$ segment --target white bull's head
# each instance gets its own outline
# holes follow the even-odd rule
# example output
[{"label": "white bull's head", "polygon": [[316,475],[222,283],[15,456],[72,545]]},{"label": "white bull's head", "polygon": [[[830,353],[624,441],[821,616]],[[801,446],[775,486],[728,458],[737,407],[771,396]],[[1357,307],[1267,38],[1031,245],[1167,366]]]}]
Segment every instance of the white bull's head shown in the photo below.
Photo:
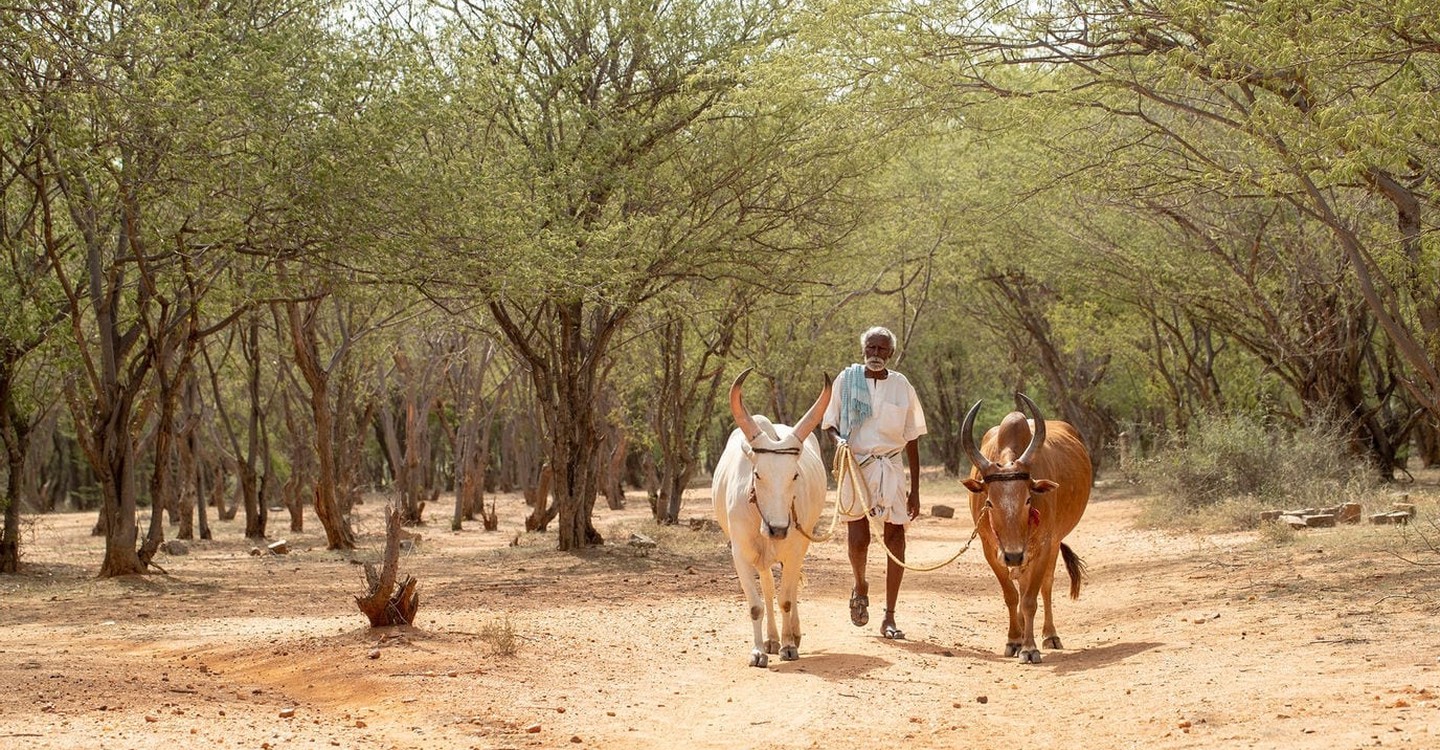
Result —
[{"label": "white bull's head", "polygon": [[806,440],[818,425],[831,398],[831,385],[827,376],[819,397],[791,431],[779,424],[774,436],[762,429],[743,404],[741,386],[753,368],[747,368],[734,380],[729,395],[731,412],[735,423],[745,437],[743,452],[753,468],[748,498],[758,511],[761,533],[768,538],[783,539],[788,535],[793,517],[793,510],[799,489],[800,459]]}]

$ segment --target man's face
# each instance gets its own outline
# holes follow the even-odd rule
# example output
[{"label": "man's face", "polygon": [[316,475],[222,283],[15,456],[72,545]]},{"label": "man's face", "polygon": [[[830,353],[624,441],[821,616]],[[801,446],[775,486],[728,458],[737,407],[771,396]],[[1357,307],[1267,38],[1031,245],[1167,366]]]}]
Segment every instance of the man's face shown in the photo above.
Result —
[{"label": "man's face", "polygon": [[865,340],[863,356],[866,368],[873,371],[884,370],[889,360],[893,355],[894,351],[888,337],[882,334],[873,334]]}]

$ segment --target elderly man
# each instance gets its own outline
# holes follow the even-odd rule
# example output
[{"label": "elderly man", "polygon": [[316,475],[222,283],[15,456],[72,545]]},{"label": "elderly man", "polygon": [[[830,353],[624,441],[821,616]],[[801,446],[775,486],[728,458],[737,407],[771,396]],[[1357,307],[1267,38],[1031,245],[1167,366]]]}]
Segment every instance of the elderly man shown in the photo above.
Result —
[{"label": "elderly man", "polygon": [[[858,627],[868,624],[869,588],[865,573],[871,537],[870,518],[883,523],[883,543],[896,560],[904,560],[906,545],[906,525],[920,513],[918,438],[928,430],[916,391],[903,375],[887,368],[896,351],[896,336],[884,327],[874,327],[861,334],[862,364],[854,364],[841,372],[835,380],[832,398],[821,425],[851,450],[868,491],[868,508],[849,486],[840,486],[839,509],[847,522],[848,554],[855,581],[849,604],[852,623]],[[887,557],[884,616],[880,634],[893,640],[905,637],[895,623],[895,607],[905,568]],[[909,481],[899,459],[903,452]]]}]

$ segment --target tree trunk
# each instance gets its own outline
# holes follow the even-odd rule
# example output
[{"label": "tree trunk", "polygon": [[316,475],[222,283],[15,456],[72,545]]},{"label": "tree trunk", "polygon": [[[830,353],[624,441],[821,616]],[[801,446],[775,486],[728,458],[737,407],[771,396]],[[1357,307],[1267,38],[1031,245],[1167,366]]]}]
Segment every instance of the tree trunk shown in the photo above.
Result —
[{"label": "tree trunk", "polygon": [[526,520],[525,525],[527,531],[545,531],[549,523],[555,516],[558,508],[550,503],[553,479],[553,473],[548,464],[543,464],[538,479],[534,485],[526,489],[524,493],[527,504],[532,507],[532,511]]},{"label": "tree trunk", "polygon": [[3,526],[0,530],[0,573],[16,573],[19,568],[21,541],[20,529],[21,491],[26,475],[26,456],[30,441],[31,427],[28,419],[21,414],[12,390],[15,360],[9,356],[0,360],[0,440],[5,447],[7,478],[4,497],[0,502],[3,507]]},{"label": "tree trunk", "polygon": [[542,303],[541,310],[532,313],[532,325],[551,329],[541,349],[532,347],[534,327],[518,325],[510,316],[510,309],[496,301],[489,304],[493,315],[514,349],[526,361],[543,418],[549,450],[548,461],[554,471],[558,526],[558,548],[563,552],[603,543],[603,538],[592,524],[593,506],[598,493],[599,450],[597,400],[608,343],[630,315],[629,308],[612,308],[598,304],[590,310],[580,301]]},{"label": "tree trunk", "polygon": [[1423,468],[1430,468],[1440,464],[1440,420],[1431,417],[1421,420],[1415,429],[1415,448],[1419,464]]},{"label": "tree trunk", "polygon": [[315,454],[318,468],[314,492],[314,509],[326,533],[328,550],[355,550],[354,535],[347,518],[340,512],[337,496],[337,473],[334,449],[334,418],[329,399],[329,373],[320,366],[314,323],[314,314],[317,303],[311,303],[303,316],[298,302],[285,302],[297,364],[310,390],[309,401],[315,428]]},{"label": "tree trunk", "polygon": [[627,434],[623,428],[611,424],[607,441],[609,454],[604,473],[604,491],[607,501],[607,507],[612,510],[625,509],[626,501],[623,483],[625,459],[628,446]]},{"label": "tree trunk", "polygon": [[101,516],[105,539],[105,550],[99,574],[102,578],[146,573],[147,568],[140,558],[138,549],[136,456],[128,431],[120,425],[128,424],[130,410],[126,404],[118,406],[100,423],[94,438],[97,454],[103,463],[96,467],[101,489]]},{"label": "tree trunk", "polygon": [[3,528],[0,532],[0,573],[16,573],[19,568],[21,537],[20,533],[21,487],[23,481],[28,429],[11,396],[9,367],[5,366],[0,373],[0,438],[4,444],[8,471],[3,504]]},{"label": "tree trunk", "polygon": [[290,531],[303,532],[304,520],[303,511],[308,498],[313,497],[313,451],[306,446],[313,444],[296,414],[292,404],[291,391],[287,389],[282,396],[281,405],[289,438],[286,442],[289,449],[289,474],[282,487],[283,502],[290,516]]}]

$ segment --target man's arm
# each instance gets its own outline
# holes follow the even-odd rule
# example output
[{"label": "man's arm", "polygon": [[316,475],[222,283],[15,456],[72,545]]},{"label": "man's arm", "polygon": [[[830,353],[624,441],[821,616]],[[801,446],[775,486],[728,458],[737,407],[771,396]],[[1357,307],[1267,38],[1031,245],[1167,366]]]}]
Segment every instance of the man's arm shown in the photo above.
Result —
[{"label": "man's arm", "polygon": [[919,489],[920,477],[920,461],[918,447],[918,439],[914,439],[907,442],[905,449],[910,475],[910,489],[907,501],[907,510],[912,521],[920,515],[920,493]]}]

